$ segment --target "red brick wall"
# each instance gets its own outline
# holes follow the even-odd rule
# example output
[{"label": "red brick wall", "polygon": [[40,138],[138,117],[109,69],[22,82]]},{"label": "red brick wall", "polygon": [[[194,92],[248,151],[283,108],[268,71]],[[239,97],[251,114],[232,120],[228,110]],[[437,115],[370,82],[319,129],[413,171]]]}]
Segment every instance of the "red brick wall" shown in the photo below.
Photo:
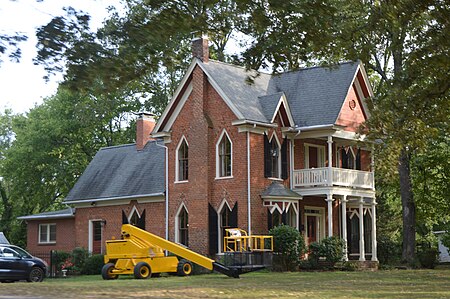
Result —
[{"label": "red brick wall", "polygon": [[[68,218],[66,219],[42,220],[28,220],[27,225],[27,247],[28,251],[33,254],[38,255],[39,253],[44,254],[48,253],[52,250],[71,251],[75,247],[76,241],[74,234],[74,228],[75,218]],[[52,244],[39,244],[39,224],[52,224],[52,223],[56,224],[56,243]]]},{"label": "red brick wall", "polygon": [[[202,71],[197,67],[193,72],[192,78],[193,90],[174,123],[172,129],[171,142],[167,145],[169,149],[169,207],[170,239],[175,240],[175,215],[183,201],[189,213],[189,247],[198,252],[206,254],[209,248],[208,231],[208,202],[217,212],[222,202],[226,200],[231,208],[238,202],[238,227],[248,231],[247,170],[247,133],[238,133],[238,129],[230,123],[237,118],[217,92],[207,81]],[[259,134],[250,133],[251,161],[251,199],[252,233],[267,233],[267,208],[263,206],[260,194],[272,181],[264,178],[264,136]],[[232,143],[232,178],[216,179],[216,145],[224,129],[228,134]],[[176,159],[176,150],[183,135],[189,144],[189,182],[175,183]],[[278,140],[283,141],[280,128],[277,132]],[[268,137],[273,136],[271,130]],[[289,180],[284,183],[289,186]]]},{"label": "red brick wall", "polygon": [[165,202],[149,203],[137,203],[135,200],[126,205],[106,206],[100,206],[85,208],[77,208],[76,212],[75,233],[77,247],[82,247],[88,249],[89,243],[89,220],[105,220],[106,222],[103,228],[103,237],[105,241],[113,238],[120,239],[121,235],[122,217],[122,211],[125,211],[127,218],[135,206],[141,215],[145,208],[146,213],[146,230],[165,238]]},{"label": "red brick wall", "polygon": [[[357,132],[360,124],[361,124],[365,121],[365,117],[363,113],[361,102],[358,98],[354,85],[353,85],[350,90],[338,117],[336,124],[346,126],[345,130],[348,131]],[[349,104],[353,99],[356,104],[355,108],[352,110]]]}]

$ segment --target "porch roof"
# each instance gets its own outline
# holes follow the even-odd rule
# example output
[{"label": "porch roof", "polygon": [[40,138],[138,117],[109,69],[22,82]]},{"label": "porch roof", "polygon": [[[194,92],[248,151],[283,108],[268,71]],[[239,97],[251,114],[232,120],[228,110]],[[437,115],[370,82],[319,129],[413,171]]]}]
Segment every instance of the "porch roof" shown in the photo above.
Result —
[{"label": "porch roof", "polygon": [[290,199],[300,199],[303,197],[302,196],[288,188],[284,186],[281,182],[275,181],[274,181],[261,193],[261,197],[264,199],[269,199],[274,198],[281,199],[279,198]]}]

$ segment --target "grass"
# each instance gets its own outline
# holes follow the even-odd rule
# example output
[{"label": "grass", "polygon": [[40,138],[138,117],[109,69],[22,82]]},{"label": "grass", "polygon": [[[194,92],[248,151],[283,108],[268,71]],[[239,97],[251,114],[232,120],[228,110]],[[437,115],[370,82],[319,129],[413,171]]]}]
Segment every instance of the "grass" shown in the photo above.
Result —
[{"label": "grass", "polygon": [[242,275],[239,280],[216,274],[199,275],[187,277],[168,276],[146,280],[137,280],[125,276],[113,281],[103,281],[100,276],[84,276],[61,279],[48,279],[41,283],[32,283],[21,282],[0,284],[0,298],[173,298],[297,298],[301,297],[310,298],[450,298],[450,269],[442,270],[400,270],[369,272],[304,272],[286,273],[258,272]]}]

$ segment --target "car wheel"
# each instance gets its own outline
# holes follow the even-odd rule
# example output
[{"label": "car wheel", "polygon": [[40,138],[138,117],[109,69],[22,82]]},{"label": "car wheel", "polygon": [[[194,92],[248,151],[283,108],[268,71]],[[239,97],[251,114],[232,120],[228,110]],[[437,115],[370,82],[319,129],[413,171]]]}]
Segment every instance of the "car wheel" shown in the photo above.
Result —
[{"label": "car wheel", "polygon": [[150,277],[151,277],[151,268],[147,263],[143,262],[139,262],[134,268],[134,277],[137,279],[146,279]]},{"label": "car wheel", "polygon": [[27,281],[30,282],[42,282],[44,279],[44,272],[41,268],[37,267],[33,267],[30,272]]},{"label": "car wheel", "polygon": [[104,265],[102,269],[102,278],[105,280],[110,280],[117,279],[118,277],[118,275],[113,273],[112,271],[114,270],[115,266],[116,265],[112,263],[108,263]]},{"label": "car wheel", "polygon": [[178,264],[177,269],[177,275],[182,276],[186,276],[191,274],[193,269],[192,263],[189,261],[185,259],[181,259]]}]

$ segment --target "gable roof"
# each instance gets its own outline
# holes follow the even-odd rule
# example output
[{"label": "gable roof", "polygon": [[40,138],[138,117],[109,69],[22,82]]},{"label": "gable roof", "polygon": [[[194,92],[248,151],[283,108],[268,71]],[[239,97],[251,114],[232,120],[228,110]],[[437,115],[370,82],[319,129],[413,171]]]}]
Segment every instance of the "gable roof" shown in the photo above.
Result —
[{"label": "gable roof", "polygon": [[[241,67],[210,60],[208,63],[198,62],[206,71],[207,75],[218,84],[223,92],[246,119],[261,122],[271,122],[275,108],[278,104],[282,93],[286,97],[295,125],[299,127],[304,127],[335,124],[361,62],[346,62],[334,66],[314,67],[272,75],[248,71]],[[248,83],[248,76],[256,76],[252,84]]]},{"label": "gable roof", "polygon": [[160,196],[164,194],[165,188],[164,178],[165,156],[165,151],[163,147],[157,145],[157,141],[149,141],[146,145],[143,150],[137,152],[135,144],[124,145],[104,148],[97,152],[93,159],[64,200],[65,203],[77,203],[81,201],[103,200],[127,198],[140,197]]},{"label": "gable roof", "polygon": [[[280,101],[280,96],[285,95],[288,117],[298,127],[305,127],[331,125],[336,123],[341,109],[358,71],[362,72],[364,80],[366,78],[364,68],[360,62],[346,62],[332,66],[306,68],[274,75],[258,72],[234,65],[211,60],[205,63],[198,59],[194,59],[180,85],[156,127],[154,132],[160,132],[164,130],[160,125],[166,118],[170,118],[171,110],[184,86],[189,80],[190,74],[197,65],[205,72],[209,81],[235,114],[238,119],[270,124],[273,120],[274,113]],[[249,77],[252,77],[252,82],[249,82]]]}]

